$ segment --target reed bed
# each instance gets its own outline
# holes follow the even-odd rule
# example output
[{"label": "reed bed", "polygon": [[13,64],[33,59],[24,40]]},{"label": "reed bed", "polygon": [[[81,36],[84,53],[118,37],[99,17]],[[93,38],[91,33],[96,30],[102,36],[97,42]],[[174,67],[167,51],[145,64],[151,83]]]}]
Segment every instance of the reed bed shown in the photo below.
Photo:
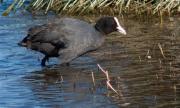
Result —
[{"label": "reed bed", "polygon": [[[95,14],[118,15],[128,13],[128,14],[131,13],[136,15],[140,15],[146,13],[146,14],[155,15],[153,14],[162,15],[163,13],[167,13],[169,14],[173,13],[180,12],[180,0],[14,0],[14,1],[7,9],[3,14],[4,15],[8,15],[8,14],[11,10],[19,8],[24,7],[30,11],[32,12],[44,11],[44,13],[47,13],[48,11],[52,11],[58,14],[68,14],[73,15]],[[30,2],[29,4],[24,3],[27,1],[31,1]]]}]

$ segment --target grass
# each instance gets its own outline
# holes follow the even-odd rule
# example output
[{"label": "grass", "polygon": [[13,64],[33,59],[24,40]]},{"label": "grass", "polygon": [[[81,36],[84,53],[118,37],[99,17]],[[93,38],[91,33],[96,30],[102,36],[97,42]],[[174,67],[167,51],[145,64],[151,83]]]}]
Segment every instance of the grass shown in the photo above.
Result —
[{"label": "grass", "polygon": [[[87,14],[99,14],[114,15],[118,15],[127,13],[127,14],[131,13],[137,15],[147,14],[152,15],[160,15],[160,16],[164,13],[168,13],[169,15],[180,11],[180,0],[30,0],[31,2],[25,7],[29,9],[28,10],[32,12],[44,11],[44,13],[47,13],[48,11],[52,11],[58,14],[82,15]],[[24,6],[24,2],[27,0],[14,0],[14,1],[7,9],[3,14],[5,16],[9,14],[9,12],[15,8],[20,8]]]}]

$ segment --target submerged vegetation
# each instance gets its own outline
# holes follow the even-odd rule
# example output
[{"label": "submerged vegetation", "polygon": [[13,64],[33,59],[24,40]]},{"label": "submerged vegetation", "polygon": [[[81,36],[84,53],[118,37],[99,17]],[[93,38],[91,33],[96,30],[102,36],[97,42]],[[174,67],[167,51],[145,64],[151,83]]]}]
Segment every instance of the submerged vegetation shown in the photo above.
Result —
[{"label": "submerged vegetation", "polygon": [[[6,10],[3,14],[5,16],[9,14],[11,10],[15,10],[19,8],[23,8],[27,9],[32,12],[42,11],[43,9],[44,13],[47,13],[48,11],[52,11],[58,14],[73,14],[77,15],[88,14],[106,14],[110,15],[114,14],[118,15],[122,13],[132,13],[136,15],[146,14],[151,15],[161,15],[164,13],[168,13],[169,15],[176,12],[180,12],[180,0],[14,0],[13,2]],[[28,1],[28,4],[25,3]]]}]

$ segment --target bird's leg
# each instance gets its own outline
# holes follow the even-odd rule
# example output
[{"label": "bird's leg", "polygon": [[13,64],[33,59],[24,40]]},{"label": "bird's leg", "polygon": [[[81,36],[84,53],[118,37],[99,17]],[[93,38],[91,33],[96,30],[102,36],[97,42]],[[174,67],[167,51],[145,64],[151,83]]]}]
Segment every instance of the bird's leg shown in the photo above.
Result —
[{"label": "bird's leg", "polygon": [[[78,53],[73,53],[76,51],[72,50],[71,46],[70,48],[66,48],[66,49],[59,50],[59,53],[58,51],[59,57],[57,58],[59,58],[61,62],[60,65],[63,66],[61,65],[65,66],[69,66],[69,63],[80,55],[78,51]],[[81,54],[81,51],[80,52]]]},{"label": "bird's leg", "polygon": [[47,57],[46,61],[49,62],[49,57]]},{"label": "bird's leg", "polygon": [[41,66],[45,66],[46,65],[46,61],[50,59],[48,58],[50,57],[46,56],[42,59],[41,64]]},{"label": "bird's leg", "polygon": [[69,66],[70,64],[71,63],[66,63],[66,66]]},{"label": "bird's leg", "polygon": [[59,65],[63,66],[69,66],[71,64],[69,63],[63,63]]},{"label": "bird's leg", "polygon": [[61,61],[60,65],[63,66],[69,66],[69,63],[73,60],[78,57],[76,53],[75,55],[74,53],[70,51],[71,52],[64,52],[60,54],[59,58]]}]

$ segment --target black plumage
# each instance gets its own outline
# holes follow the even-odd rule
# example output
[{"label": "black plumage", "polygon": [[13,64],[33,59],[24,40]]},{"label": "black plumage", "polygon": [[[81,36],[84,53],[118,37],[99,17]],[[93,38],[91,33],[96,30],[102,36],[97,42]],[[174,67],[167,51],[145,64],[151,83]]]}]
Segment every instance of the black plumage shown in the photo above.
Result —
[{"label": "black plumage", "polygon": [[[120,26],[118,21],[117,23],[117,17],[102,17],[104,18],[100,18],[94,26],[84,21],[78,19],[68,18],[60,18],[59,20],[39,26],[35,26],[29,29],[27,35],[23,40],[19,42],[19,45],[22,46],[29,48],[33,50],[38,51],[44,54],[45,56],[42,60],[41,65],[45,67],[45,63],[49,58],[50,57],[59,57],[61,61],[61,64],[66,64],[68,63],[79,56],[84,54],[90,51],[95,50],[101,46],[103,44],[104,40],[104,35],[108,34],[112,32],[117,31],[121,32],[118,27]],[[125,31],[122,27],[122,33],[125,34]]]}]

